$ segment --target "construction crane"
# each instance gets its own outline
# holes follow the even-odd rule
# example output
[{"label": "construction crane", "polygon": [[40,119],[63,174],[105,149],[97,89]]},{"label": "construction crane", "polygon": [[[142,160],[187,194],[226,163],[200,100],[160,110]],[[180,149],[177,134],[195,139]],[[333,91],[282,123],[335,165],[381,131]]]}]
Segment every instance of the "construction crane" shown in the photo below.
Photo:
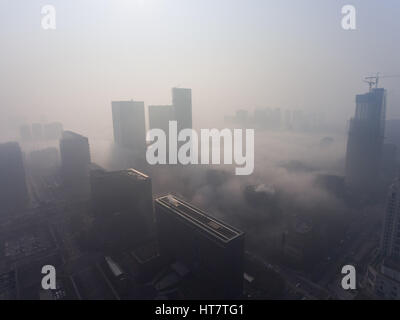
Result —
[{"label": "construction crane", "polygon": [[364,82],[368,83],[370,92],[372,88],[374,85],[376,89],[377,88],[378,88],[379,79],[386,78],[400,78],[400,75],[383,75],[383,76],[378,72],[375,76],[371,76],[367,77],[364,78]]}]

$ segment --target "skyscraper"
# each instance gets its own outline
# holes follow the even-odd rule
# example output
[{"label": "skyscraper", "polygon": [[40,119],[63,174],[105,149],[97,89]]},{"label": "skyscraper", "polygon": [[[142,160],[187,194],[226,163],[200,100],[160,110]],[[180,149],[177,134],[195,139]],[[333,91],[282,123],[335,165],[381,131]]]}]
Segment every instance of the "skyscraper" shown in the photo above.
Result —
[{"label": "skyscraper", "polygon": [[81,189],[86,190],[89,183],[89,169],[91,160],[90,155],[89,143],[88,138],[70,131],[64,131],[61,138],[60,143],[61,166],[63,179],[66,186],[74,188],[76,190]]},{"label": "skyscraper", "polygon": [[192,96],[191,89],[181,88],[172,88],[172,99],[175,115],[175,119],[177,120],[178,132],[184,129],[188,128],[192,129]]},{"label": "skyscraper", "polygon": [[92,201],[93,211],[98,224],[103,231],[103,238],[114,246],[123,247],[135,245],[149,239],[154,231],[154,220],[152,190],[152,186],[151,179],[146,175],[133,169],[110,172],[102,170],[97,170],[91,171],[91,181]]},{"label": "skyscraper", "polygon": [[386,216],[385,216],[383,233],[381,243],[381,251],[384,256],[393,258],[400,261],[400,179],[397,179],[392,185],[389,190],[386,209]]},{"label": "skyscraper", "polygon": [[160,255],[171,262],[178,261],[184,264],[191,272],[194,278],[192,284],[193,298],[218,299],[229,299],[240,298],[243,292],[244,244],[244,233],[210,216],[203,211],[172,195],[168,195],[155,199],[155,208]]},{"label": "skyscraper", "polygon": [[167,154],[168,156],[169,144],[169,122],[176,120],[175,118],[174,109],[172,105],[151,105],[148,107],[149,115],[149,125],[150,129],[162,129],[166,136],[166,146]]},{"label": "skyscraper", "polygon": [[114,134],[114,139],[116,144],[122,147],[130,150],[138,157],[143,158],[145,157],[146,143],[145,121],[144,102],[132,101],[112,101],[112,108],[113,124]]},{"label": "skyscraper", "polygon": [[398,178],[389,189],[386,206],[386,211],[382,233],[380,250],[368,268],[367,275],[365,279],[366,287],[367,291],[376,298],[400,300],[400,179]]},{"label": "skyscraper", "polygon": [[382,88],[374,88],[368,93],[356,96],[356,108],[354,117],[351,119],[348,137],[346,160],[346,184],[349,188],[358,192],[368,193],[374,191],[378,184],[380,169],[383,143],[385,128],[386,106],[386,91]]},{"label": "skyscraper", "polygon": [[10,143],[0,144],[0,213],[5,213],[13,211],[22,207],[28,199],[28,195],[22,152],[17,142],[8,142]]}]

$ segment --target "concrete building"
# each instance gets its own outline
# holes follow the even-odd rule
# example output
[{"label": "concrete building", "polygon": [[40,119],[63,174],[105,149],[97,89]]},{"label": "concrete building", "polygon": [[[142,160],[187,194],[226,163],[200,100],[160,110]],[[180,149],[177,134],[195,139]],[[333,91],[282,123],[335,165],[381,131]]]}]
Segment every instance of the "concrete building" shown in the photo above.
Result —
[{"label": "concrete building", "polygon": [[96,221],[103,233],[103,238],[106,239],[111,246],[130,247],[142,243],[150,238],[154,232],[154,217],[151,179],[146,175],[133,169],[110,172],[103,170],[91,170],[91,176],[92,207]]},{"label": "concrete building", "polygon": [[382,235],[380,250],[372,262],[368,267],[367,273],[365,279],[365,287],[367,291],[373,298],[384,299],[393,299],[400,300],[400,179],[397,179],[394,184],[390,187],[386,209],[386,213]]},{"label": "concrete building", "polygon": [[135,158],[144,159],[146,150],[146,136],[145,121],[144,102],[134,101],[112,101],[112,112],[114,136],[115,143],[121,147],[128,149],[134,153]]},{"label": "concrete building", "polygon": [[172,195],[159,197],[155,201],[155,208],[160,257],[168,260],[172,264],[176,262],[185,266],[193,277],[187,290],[192,292],[191,298],[218,299],[233,299],[241,297],[243,291],[244,233],[210,216],[203,211]]},{"label": "concrete building", "polygon": [[15,142],[10,142],[8,143],[0,144],[0,216],[13,212],[23,207],[26,203],[28,199],[28,193],[26,183],[25,169],[23,162],[23,156],[19,144]]},{"label": "concrete building", "polygon": [[378,180],[380,176],[381,161],[385,128],[386,106],[386,91],[382,88],[373,88],[370,92],[356,96],[356,107],[355,114],[350,123],[347,146],[346,163],[346,184],[350,189],[364,194],[368,194],[375,191],[378,185]]}]

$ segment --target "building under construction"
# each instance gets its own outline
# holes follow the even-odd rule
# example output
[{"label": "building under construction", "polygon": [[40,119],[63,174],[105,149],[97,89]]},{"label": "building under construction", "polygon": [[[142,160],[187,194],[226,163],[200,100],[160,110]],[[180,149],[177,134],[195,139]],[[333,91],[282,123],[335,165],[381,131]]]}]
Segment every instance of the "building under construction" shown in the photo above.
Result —
[{"label": "building under construction", "polygon": [[382,157],[385,127],[386,109],[386,90],[382,88],[371,88],[371,90],[367,93],[356,96],[356,108],[354,117],[350,120],[350,124],[347,144],[346,165],[346,185],[351,190],[365,194],[369,194],[375,191],[378,185]]}]

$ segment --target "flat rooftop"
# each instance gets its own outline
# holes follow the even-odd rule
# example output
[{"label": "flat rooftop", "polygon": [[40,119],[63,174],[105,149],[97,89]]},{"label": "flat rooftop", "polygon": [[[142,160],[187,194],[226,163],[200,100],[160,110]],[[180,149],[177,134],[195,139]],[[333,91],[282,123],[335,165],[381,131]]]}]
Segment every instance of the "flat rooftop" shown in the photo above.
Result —
[{"label": "flat rooftop", "polygon": [[243,235],[243,232],[239,231],[228,225],[210,216],[203,211],[191,205],[184,201],[179,199],[173,195],[167,195],[158,198],[154,201],[158,204],[174,212],[182,218],[191,222],[195,224],[202,229],[208,233],[220,239],[225,242],[233,241],[232,240]]},{"label": "flat rooftop", "polygon": [[107,176],[128,176],[133,177],[139,180],[145,180],[149,178],[148,176],[141,172],[137,170],[130,168],[130,169],[115,171],[107,171],[95,168],[94,169],[92,173],[101,177],[102,176],[106,177]]}]

